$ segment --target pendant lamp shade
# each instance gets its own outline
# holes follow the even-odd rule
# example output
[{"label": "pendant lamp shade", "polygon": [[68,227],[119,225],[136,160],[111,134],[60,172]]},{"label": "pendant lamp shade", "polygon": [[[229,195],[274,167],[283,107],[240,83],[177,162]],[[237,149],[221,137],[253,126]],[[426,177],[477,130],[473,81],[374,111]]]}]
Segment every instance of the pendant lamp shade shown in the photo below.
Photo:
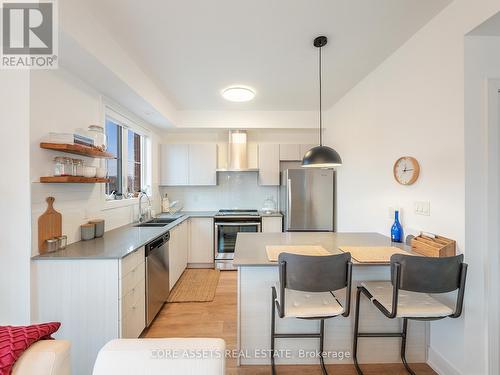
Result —
[{"label": "pendant lamp shade", "polygon": [[317,168],[331,168],[342,165],[342,160],[339,154],[333,149],[327,146],[316,146],[311,149],[304,155],[302,163],[302,167]]},{"label": "pendant lamp shade", "polygon": [[322,140],[322,57],[321,52],[323,47],[327,44],[327,36],[320,36],[314,39],[313,45],[318,48],[319,52],[319,137],[320,145],[312,148],[304,155],[302,162],[302,167],[311,168],[333,168],[342,165],[342,160],[339,154],[333,149],[327,146],[324,146]]}]

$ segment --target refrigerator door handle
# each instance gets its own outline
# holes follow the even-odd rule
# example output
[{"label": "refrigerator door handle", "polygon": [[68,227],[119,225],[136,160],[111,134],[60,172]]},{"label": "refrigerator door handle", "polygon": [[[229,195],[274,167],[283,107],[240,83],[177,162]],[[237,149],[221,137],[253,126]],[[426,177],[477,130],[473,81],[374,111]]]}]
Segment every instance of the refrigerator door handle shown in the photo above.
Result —
[{"label": "refrigerator door handle", "polygon": [[291,210],[292,200],[291,183],[291,179],[288,179],[287,182],[287,206],[286,213],[287,211],[286,224],[286,230],[289,230],[291,225]]}]

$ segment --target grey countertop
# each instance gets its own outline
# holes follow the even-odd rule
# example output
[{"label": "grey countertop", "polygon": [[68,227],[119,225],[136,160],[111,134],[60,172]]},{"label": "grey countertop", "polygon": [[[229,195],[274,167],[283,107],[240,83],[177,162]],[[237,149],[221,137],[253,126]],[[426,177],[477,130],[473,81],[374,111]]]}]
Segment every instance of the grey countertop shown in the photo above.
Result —
[{"label": "grey countertop", "polygon": [[74,259],[120,259],[165,233],[190,217],[186,215],[183,214],[175,216],[179,218],[173,222],[162,227],[134,227],[135,223],[120,227],[104,233],[103,237],[87,241],[81,241],[68,245],[66,249],[40,255],[33,257],[32,260],[52,260],[59,259],[63,260]]},{"label": "grey countertop", "polygon": [[[53,260],[58,259],[62,260],[75,259],[120,259],[165,233],[179,224],[191,217],[214,217],[217,211],[182,211],[173,215],[164,212],[157,217],[178,218],[175,221],[162,227],[150,228],[152,227],[134,227],[135,223],[120,227],[104,233],[104,237],[86,241],[82,241],[70,244],[65,249],[50,253],[34,256],[32,260]],[[262,213],[261,216],[281,216],[281,213],[266,214]]]},{"label": "grey countertop", "polygon": [[[410,247],[404,244],[391,242],[390,238],[378,233],[343,233],[321,232],[287,232],[285,233],[239,233],[237,236],[233,265],[238,266],[278,266],[277,262],[272,262],[268,260],[266,249],[266,245],[320,245],[332,254],[337,254],[341,253],[340,246],[395,246],[412,253]],[[374,265],[372,264],[364,263],[363,265]]]}]

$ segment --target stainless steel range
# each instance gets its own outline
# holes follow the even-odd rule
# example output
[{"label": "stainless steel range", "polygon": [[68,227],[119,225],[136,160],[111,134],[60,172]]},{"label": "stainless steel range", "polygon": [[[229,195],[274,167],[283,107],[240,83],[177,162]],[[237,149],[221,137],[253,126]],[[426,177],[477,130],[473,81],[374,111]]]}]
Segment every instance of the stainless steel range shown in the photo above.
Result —
[{"label": "stainless steel range", "polygon": [[232,264],[234,258],[234,254],[237,234],[240,232],[261,232],[261,218],[258,210],[236,209],[225,209],[220,211],[214,216],[215,232],[215,247],[215,264],[218,269],[227,270],[231,270],[235,269]]}]

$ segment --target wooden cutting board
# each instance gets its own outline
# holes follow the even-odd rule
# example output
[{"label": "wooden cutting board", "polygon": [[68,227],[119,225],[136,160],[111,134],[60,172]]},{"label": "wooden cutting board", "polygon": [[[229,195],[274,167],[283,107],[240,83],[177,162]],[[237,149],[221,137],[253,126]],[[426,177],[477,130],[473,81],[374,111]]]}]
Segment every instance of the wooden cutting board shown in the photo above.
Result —
[{"label": "wooden cutting board", "polygon": [[276,262],[278,261],[279,254],[283,252],[301,255],[316,256],[321,256],[330,255],[332,254],[321,246],[317,245],[269,245],[265,247],[269,261]]},{"label": "wooden cutting board", "polygon": [[54,197],[48,197],[46,200],[48,204],[47,210],[38,218],[38,247],[41,254],[47,252],[46,244],[45,241],[52,238],[62,236],[62,215],[53,208],[53,204],[55,200]]},{"label": "wooden cutting board", "polygon": [[356,246],[343,246],[339,249],[344,252],[349,252],[354,259],[360,263],[390,263],[390,257],[394,254],[398,254],[413,255],[408,252],[397,247],[369,246],[364,247]]}]

